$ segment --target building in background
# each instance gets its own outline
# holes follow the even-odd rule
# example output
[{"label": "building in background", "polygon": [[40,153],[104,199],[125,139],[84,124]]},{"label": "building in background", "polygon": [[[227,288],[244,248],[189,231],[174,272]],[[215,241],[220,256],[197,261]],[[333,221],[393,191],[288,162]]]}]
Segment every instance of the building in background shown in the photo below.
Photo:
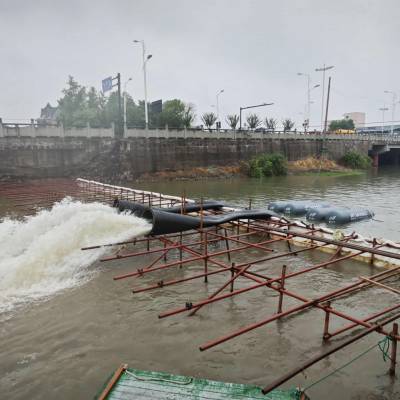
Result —
[{"label": "building in background", "polygon": [[352,119],[355,125],[355,128],[360,128],[365,127],[366,115],[364,112],[349,112],[351,113],[346,113],[342,116],[344,116],[344,118]]},{"label": "building in background", "polygon": [[49,125],[53,125],[57,124],[58,107],[52,107],[49,102],[43,109],[42,107],[41,111],[40,118],[36,119],[38,124]]}]

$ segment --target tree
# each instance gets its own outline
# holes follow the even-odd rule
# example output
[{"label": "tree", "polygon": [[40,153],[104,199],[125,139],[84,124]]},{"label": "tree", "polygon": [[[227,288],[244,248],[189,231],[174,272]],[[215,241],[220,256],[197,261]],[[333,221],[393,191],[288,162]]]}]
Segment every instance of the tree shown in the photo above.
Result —
[{"label": "tree", "polygon": [[185,127],[190,128],[196,117],[193,104],[186,104],[182,101],[178,99],[169,100],[164,102],[162,111],[159,117],[159,121],[156,125],[160,127],[165,127],[167,124],[169,128],[181,129]]},{"label": "tree", "polygon": [[86,88],[78,84],[71,75],[68,77],[67,88],[63,89],[62,92],[64,96],[58,100],[58,121],[63,123],[64,127],[78,126],[82,126],[86,125],[88,120],[86,110],[87,106],[86,99]]},{"label": "tree", "polygon": [[270,118],[266,117],[265,122],[265,124],[266,128],[270,131],[275,132],[277,124],[277,120],[273,118]]},{"label": "tree", "polygon": [[183,116],[183,124],[185,128],[190,128],[195,120],[196,116],[195,112],[195,108],[194,104],[190,103],[186,103],[185,106]]},{"label": "tree", "polygon": [[[133,127],[138,128],[145,128],[145,112],[144,101],[140,101],[137,105],[129,94],[126,94],[127,110],[126,109],[127,119],[127,126],[133,128]],[[149,109],[149,119],[152,126],[154,117],[154,116]]]},{"label": "tree", "polygon": [[290,120],[292,119],[287,118],[282,121],[283,129],[284,132],[291,131],[295,125],[294,121]]},{"label": "tree", "polygon": [[203,122],[210,131],[212,127],[217,120],[217,116],[212,112],[207,112],[209,113],[204,113],[201,117],[202,122]]},{"label": "tree", "polygon": [[106,100],[103,93],[98,93],[94,87],[91,87],[87,93],[86,112],[87,122],[90,126],[97,127],[101,127],[110,125],[107,119],[106,108]]},{"label": "tree", "polygon": [[255,129],[260,126],[262,122],[260,118],[259,118],[257,114],[249,114],[246,118],[247,123],[250,129]]},{"label": "tree", "polygon": [[334,131],[340,129],[342,129],[351,130],[355,128],[354,122],[352,119],[346,118],[345,119],[337,120],[332,120],[329,125],[329,131]]},{"label": "tree", "polygon": [[226,120],[227,124],[229,125],[232,130],[235,130],[237,125],[239,121],[239,116],[236,114],[230,114],[232,115],[227,115]]},{"label": "tree", "polygon": [[[62,96],[58,101],[57,119],[67,128],[72,126],[79,127],[89,124],[94,127],[110,127],[112,122],[117,128],[122,119],[119,113],[118,95],[115,91],[106,96],[101,92],[99,92],[93,87],[88,89],[80,84],[71,76],[69,76],[66,88],[62,90]],[[182,129],[184,127],[189,128],[194,121],[196,117],[193,104],[186,104],[178,98],[164,102],[162,113],[154,113],[149,106],[149,117],[150,125],[156,127],[164,127],[167,123],[169,127]],[[126,103],[127,127],[145,127],[145,122],[144,101],[139,100],[136,104],[130,94],[126,94]]]},{"label": "tree", "polygon": [[159,124],[160,127],[164,127],[166,125],[171,128],[179,129],[183,128],[183,117],[185,109],[185,105],[182,101],[177,99],[167,100],[169,101],[164,102],[162,111],[160,115],[160,119]]}]

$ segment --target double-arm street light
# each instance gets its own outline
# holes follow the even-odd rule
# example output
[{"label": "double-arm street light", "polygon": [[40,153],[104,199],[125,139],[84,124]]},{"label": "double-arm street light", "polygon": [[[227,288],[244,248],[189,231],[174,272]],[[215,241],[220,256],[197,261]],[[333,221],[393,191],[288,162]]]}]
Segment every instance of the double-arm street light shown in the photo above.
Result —
[{"label": "double-arm street light", "polygon": [[324,117],[323,119],[324,111],[324,107],[325,83],[325,73],[326,71],[334,68],[334,66],[326,66],[324,63],[323,67],[314,69],[317,72],[323,72],[322,89],[322,95],[321,114],[321,132],[323,131],[323,127]]},{"label": "double-arm street light", "polygon": [[144,81],[145,111],[145,128],[148,129],[148,125],[149,121],[148,116],[147,93],[147,85],[146,70],[146,66],[147,62],[151,57],[152,59],[152,55],[150,54],[146,56],[146,53],[145,44],[144,40],[135,40],[132,42],[137,43],[141,43],[142,47],[142,53],[143,71]]},{"label": "double-arm street light", "polygon": [[266,106],[272,105],[275,103],[262,103],[262,104],[250,106],[242,107],[240,107],[240,109],[239,130],[243,129],[242,128],[242,110],[253,108],[261,107]]},{"label": "double-arm street light", "polygon": [[397,95],[394,91],[390,91],[386,90],[383,92],[387,94],[392,94],[392,118],[391,131],[391,135],[393,135],[394,131],[395,110],[397,99]]},{"label": "double-arm street light", "polygon": [[316,88],[320,86],[319,84],[314,85],[311,89],[311,78],[309,74],[307,73],[298,72],[297,75],[300,76],[305,76],[307,79],[307,99],[305,117],[305,122],[307,125],[308,127],[310,119],[311,97],[311,91]]}]

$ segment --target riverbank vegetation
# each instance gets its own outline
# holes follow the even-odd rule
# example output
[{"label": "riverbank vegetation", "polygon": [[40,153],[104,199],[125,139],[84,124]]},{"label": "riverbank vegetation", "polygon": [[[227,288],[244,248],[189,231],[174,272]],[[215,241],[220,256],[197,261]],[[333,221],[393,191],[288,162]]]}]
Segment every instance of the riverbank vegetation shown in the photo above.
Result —
[{"label": "riverbank vegetation", "polygon": [[371,158],[365,155],[359,153],[355,151],[351,151],[347,153],[342,157],[341,161],[343,165],[349,168],[356,169],[367,169],[371,166],[372,162]]},{"label": "riverbank vegetation", "polygon": [[270,154],[264,154],[257,156],[250,160],[249,165],[249,176],[259,178],[265,176],[267,177],[272,176],[276,176],[287,175],[288,169],[287,164],[288,166],[287,160],[282,154],[276,153]]}]

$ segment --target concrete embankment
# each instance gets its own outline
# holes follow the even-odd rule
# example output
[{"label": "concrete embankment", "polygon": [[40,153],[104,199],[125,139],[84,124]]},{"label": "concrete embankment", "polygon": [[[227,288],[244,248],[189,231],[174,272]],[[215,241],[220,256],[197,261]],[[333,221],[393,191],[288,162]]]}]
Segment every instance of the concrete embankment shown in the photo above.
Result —
[{"label": "concrete embankment", "polygon": [[[286,134],[233,133],[229,132],[213,133],[208,132],[158,131],[137,131],[125,139],[117,139],[110,137],[88,135],[84,136],[12,136],[0,136],[0,178],[5,179],[43,177],[61,177],[81,175],[96,178],[132,179],[147,173],[182,170],[201,167],[234,165],[248,160],[255,155],[262,153],[280,152],[292,161],[306,158],[320,153],[322,144],[321,136],[314,135]],[[354,150],[367,155],[370,144],[367,140],[352,138],[340,139],[336,138],[327,138],[325,145],[328,157],[333,160],[338,160],[346,151]]]}]

